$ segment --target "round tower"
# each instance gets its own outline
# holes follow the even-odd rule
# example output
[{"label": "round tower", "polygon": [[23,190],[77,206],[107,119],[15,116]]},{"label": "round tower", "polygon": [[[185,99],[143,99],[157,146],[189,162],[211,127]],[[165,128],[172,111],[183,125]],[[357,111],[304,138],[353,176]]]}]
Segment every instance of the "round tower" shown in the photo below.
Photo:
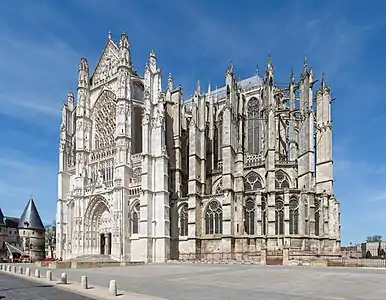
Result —
[{"label": "round tower", "polygon": [[22,250],[25,254],[29,255],[33,262],[34,261],[41,260],[45,258],[45,229],[35,205],[34,201],[31,197],[21,217],[20,218],[18,228],[20,240],[20,245]]}]

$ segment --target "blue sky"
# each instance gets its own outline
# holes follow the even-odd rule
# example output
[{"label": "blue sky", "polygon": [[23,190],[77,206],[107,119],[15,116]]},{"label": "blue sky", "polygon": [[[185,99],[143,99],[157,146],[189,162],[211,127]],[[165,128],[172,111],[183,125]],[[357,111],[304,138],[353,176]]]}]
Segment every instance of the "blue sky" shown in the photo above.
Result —
[{"label": "blue sky", "polygon": [[135,67],[142,74],[150,49],[155,49],[164,74],[172,72],[175,82],[184,86],[185,98],[192,93],[199,78],[203,89],[210,81],[213,86],[224,84],[224,71],[232,59],[238,77],[254,76],[258,65],[261,72],[265,67],[267,56],[271,52],[277,82],[287,82],[292,67],[298,77],[302,67],[303,58],[306,54],[317,78],[323,70],[336,100],[333,105],[335,176],[335,191],[341,203],[342,239],[344,243],[362,241],[367,235],[378,234],[386,236],[386,162],[384,152],[386,137],[382,130],[385,120],[383,85],[386,81],[386,45],[385,41],[386,23],[383,15],[386,5],[383,1],[349,1],[226,1],[220,0],[204,1],[162,0],[121,1],[115,0],[95,1],[26,1],[21,0],[3,2],[0,11],[0,151],[0,206],[6,215],[20,215],[30,195],[34,196],[43,220],[48,223],[54,218],[56,205],[58,142],[61,104],[69,89],[76,89],[77,67],[80,57],[87,56],[91,65],[95,66],[106,40],[109,28],[116,41],[123,30],[129,35]]}]

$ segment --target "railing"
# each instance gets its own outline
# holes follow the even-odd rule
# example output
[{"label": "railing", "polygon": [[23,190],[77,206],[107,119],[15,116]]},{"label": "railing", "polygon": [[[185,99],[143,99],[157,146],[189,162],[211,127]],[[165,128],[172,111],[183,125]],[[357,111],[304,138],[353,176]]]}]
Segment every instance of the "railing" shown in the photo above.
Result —
[{"label": "railing", "polygon": [[91,162],[102,159],[105,160],[114,156],[116,152],[116,149],[113,147],[105,147],[107,148],[103,148],[96,150],[95,150],[91,153],[90,158]]},{"label": "railing", "polygon": [[376,259],[356,258],[343,258],[339,260],[329,261],[328,260],[327,265],[331,267],[357,267],[376,268],[386,268],[386,259],[380,259],[382,258]]},{"label": "railing", "polygon": [[264,162],[264,161],[261,156],[262,155],[256,154],[247,154],[245,158],[245,162],[244,163],[246,167],[250,167],[265,163]]},{"label": "railing", "polygon": [[142,153],[134,153],[136,154],[132,154],[132,159],[133,167],[137,167],[142,165]]}]

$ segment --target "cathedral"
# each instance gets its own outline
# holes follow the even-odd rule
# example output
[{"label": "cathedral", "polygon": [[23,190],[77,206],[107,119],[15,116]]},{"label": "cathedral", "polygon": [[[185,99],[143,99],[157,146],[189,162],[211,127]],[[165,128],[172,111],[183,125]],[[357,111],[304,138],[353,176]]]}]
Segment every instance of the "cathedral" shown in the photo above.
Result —
[{"label": "cathedral", "polygon": [[164,83],[155,52],[151,51],[142,77],[133,67],[130,44],[126,34],[122,34],[118,43],[114,42],[110,33],[101,56],[92,73],[86,57],[81,59],[78,68],[78,83],[76,96],[70,91],[62,108],[60,132],[57,216],[57,235],[56,256],[68,259],[92,255],[108,255],[115,260],[125,262],[164,262],[170,260],[259,260],[264,250],[267,257],[281,257],[286,248],[291,259],[340,255],[340,207],[333,190],[331,91],[323,75],[319,85],[306,61],[300,78],[296,80],[293,72],[289,77],[288,84],[275,83],[273,63],[269,57],[264,76],[256,75],[243,80],[237,79],[232,64],[225,71],[225,87],[201,90],[199,83],[192,98],[184,99],[182,87],[174,84],[170,73]]}]

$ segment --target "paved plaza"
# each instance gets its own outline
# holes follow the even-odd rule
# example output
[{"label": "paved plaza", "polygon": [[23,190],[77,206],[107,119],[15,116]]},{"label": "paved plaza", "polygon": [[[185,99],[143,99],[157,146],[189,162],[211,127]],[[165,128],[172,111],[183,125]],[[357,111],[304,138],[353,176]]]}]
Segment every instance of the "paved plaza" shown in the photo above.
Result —
[{"label": "paved plaza", "polygon": [[46,284],[38,283],[27,280],[4,273],[0,273],[0,299],[9,300],[50,300],[54,299],[63,300],[92,300],[92,299],[55,288],[53,284]]},{"label": "paved plaza", "polygon": [[[226,264],[171,264],[153,264],[93,269],[70,269],[52,270],[54,277],[59,278],[62,272],[66,272],[70,281],[75,281],[79,282],[82,275],[88,276],[90,284],[107,287],[110,279],[116,280],[120,290],[161,298],[174,300],[189,299],[201,299],[222,300],[227,299],[292,300],[296,299],[319,300],[341,300],[345,299],[350,300],[362,299],[371,300],[386,300],[386,270],[379,269],[301,267],[269,266]],[[33,265],[28,265],[32,269],[37,268]]]}]

